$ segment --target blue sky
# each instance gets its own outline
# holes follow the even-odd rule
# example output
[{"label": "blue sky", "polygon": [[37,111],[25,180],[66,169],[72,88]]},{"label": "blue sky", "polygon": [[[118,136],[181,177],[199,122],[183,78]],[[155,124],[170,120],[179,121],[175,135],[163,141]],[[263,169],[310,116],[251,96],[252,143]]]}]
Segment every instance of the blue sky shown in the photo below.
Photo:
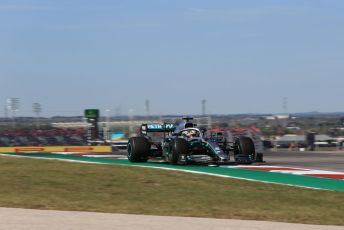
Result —
[{"label": "blue sky", "polygon": [[240,1],[218,0],[211,1],[193,0],[92,0],[0,0],[0,105],[5,106],[6,98],[16,97],[21,99],[19,115],[33,115],[32,105],[35,101],[42,104],[43,116],[62,115],[81,115],[84,108],[110,109],[112,114],[120,105],[122,114],[127,114],[131,108],[134,114],[144,114],[144,100],[150,99],[152,114],[201,114],[201,99],[207,99],[207,112],[214,114],[251,113],[283,113],[283,98],[288,97],[288,112],[319,111],[323,112],[344,111],[342,96],[344,80],[344,0],[296,0],[280,1],[254,0]]}]

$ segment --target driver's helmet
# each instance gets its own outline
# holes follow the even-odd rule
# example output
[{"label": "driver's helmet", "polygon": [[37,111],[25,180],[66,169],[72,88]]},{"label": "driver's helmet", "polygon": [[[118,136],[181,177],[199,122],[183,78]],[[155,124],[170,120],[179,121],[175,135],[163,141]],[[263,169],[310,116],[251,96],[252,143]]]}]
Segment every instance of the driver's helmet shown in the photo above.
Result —
[{"label": "driver's helmet", "polygon": [[189,138],[198,137],[199,137],[199,132],[197,130],[193,129],[189,129],[182,131],[182,135],[183,135]]}]

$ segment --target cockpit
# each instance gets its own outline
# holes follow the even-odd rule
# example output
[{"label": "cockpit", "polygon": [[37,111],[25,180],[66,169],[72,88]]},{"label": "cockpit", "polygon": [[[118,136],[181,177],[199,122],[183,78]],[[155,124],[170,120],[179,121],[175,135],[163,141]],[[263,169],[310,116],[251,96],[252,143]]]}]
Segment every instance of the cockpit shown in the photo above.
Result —
[{"label": "cockpit", "polygon": [[189,128],[185,129],[181,131],[181,135],[188,138],[196,138],[201,137],[201,133],[199,129],[193,128]]}]

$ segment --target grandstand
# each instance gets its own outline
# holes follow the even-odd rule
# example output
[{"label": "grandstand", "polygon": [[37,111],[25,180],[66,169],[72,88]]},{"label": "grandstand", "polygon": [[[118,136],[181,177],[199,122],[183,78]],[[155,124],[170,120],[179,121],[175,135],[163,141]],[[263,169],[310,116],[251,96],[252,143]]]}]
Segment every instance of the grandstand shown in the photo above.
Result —
[{"label": "grandstand", "polygon": [[66,129],[40,130],[27,130],[5,131],[0,131],[0,147],[25,146],[69,146],[76,145],[78,146],[87,145],[86,134],[86,130],[82,128],[76,129],[70,130]]}]

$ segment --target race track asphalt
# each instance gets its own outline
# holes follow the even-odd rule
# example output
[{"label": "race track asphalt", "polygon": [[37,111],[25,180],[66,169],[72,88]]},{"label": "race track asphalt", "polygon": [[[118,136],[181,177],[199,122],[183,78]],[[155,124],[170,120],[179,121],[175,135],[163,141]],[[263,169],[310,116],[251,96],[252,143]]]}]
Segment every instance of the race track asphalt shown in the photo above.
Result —
[{"label": "race track asphalt", "polygon": [[340,172],[344,172],[344,151],[303,151],[305,152],[297,151],[266,151],[264,154],[264,159],[268,165],[273,165],[291,167],[312,169],[319,170],[326,170]]}]

